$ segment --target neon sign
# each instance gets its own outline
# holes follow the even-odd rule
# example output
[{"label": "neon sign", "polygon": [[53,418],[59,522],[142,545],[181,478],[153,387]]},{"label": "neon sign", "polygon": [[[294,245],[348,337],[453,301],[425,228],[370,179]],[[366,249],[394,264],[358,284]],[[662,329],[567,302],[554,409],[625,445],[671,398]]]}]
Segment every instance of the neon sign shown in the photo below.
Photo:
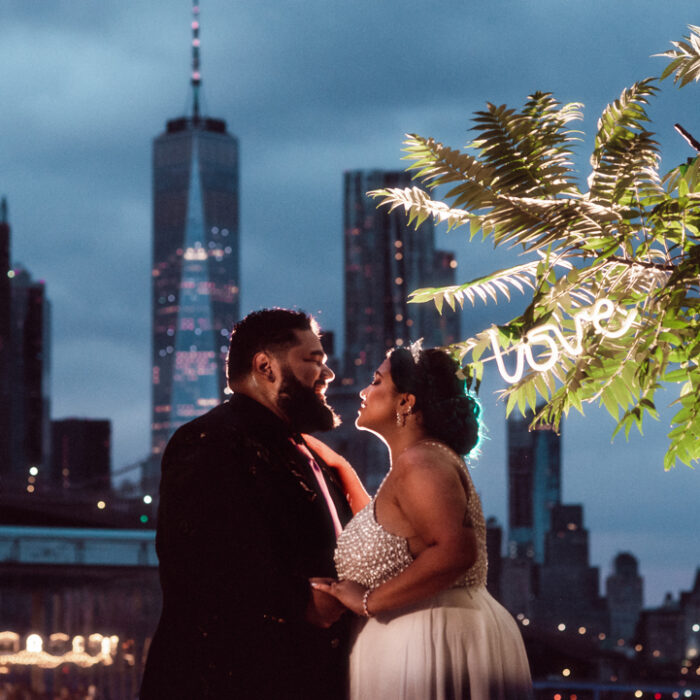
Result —
[{"label": "neon sign", "polygon": [[[592,323],[597,333],[607,338],[618,338],[623,336],[631,327],[637,315],[635,308],[629,311],[621,310],[609,299],[603,298],[587,309],[583,309],[573,316],[576,331],[574,336],[567,339],[556,325],[548,323],[529,330],[522,342],[509,350],[517,350],[515,371],[512,375],[506,370],[498,339],[497,331],[489,329],[489,334],[494,355],[491,359],[495,359],[501,376],[509,383],[517,383],[522,377],[526,360],[530,368],[539,372],[546,372],[557,363],[561,353],[574,358],[583,352],[582,344],[584,328],[587,323]],[[549,357],[543,361],[535,360],[532,349],[532,345],[545,345],[549,352]],[[609,325],[602,326],[600,321],[610,321],[617,311],[621,317],[619,327],[613,330]]]}]

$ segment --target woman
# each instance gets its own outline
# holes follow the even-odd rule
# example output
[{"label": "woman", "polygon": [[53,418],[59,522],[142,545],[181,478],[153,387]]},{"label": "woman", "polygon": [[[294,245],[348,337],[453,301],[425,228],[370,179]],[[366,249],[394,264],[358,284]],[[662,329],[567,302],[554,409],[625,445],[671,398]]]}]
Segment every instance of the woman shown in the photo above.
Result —
[{"label": "woman", "polygon": [[459,365],[445,351],[434,349],[415,351],[397,347],[379,367],[370,386],[359,393],[362,401],[356,422],[357,428],[374,432],[389,448],[392,466],[372,501],[352,519],[338,540],[335,558],[339,580],[314,579],[312,585],[335,596],[355,613],[365,618],[353,644],[350,660],[350,698],[357,699],[445,700],[469,697],[473,700],[501,700],[531,697],[530,673],[521,637],[513,617],[486,592],[486,529],[480,502],[461,456],[473,450],[479,440],[478,403],[465,392],[464,381],[458,378]]}]

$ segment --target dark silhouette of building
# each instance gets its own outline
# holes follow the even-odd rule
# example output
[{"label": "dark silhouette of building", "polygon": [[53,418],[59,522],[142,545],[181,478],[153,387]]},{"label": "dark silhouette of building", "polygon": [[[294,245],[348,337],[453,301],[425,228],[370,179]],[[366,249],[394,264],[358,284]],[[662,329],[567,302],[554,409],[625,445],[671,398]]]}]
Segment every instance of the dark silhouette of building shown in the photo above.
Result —
[{"label": "dark silhouette of building", "polygon": [[0,490],[2,486],[2,479],[11,472],[11,445],[10,422],[11,410],[10,397],[11,397],[9,380],[10,374],[11,293],[10,278],[10,227],[8,219],[7,199],[3,197],[0,203]]},{"label": "dark silhouette of building", "polygon": [[383,359],[388,348],[424,337],[425,346],[444,345],[459,339],[459,314],[447,310],[442,318],[433,304],[408,304],[409,293],[418,288],[454,284],[456,263],[453,254],[435,250],[433,222],[427,219],[418,230],[408,225],[405,213],[399,210],[389,212],[385,207],[377,208],[376,202],[365,194],[370,190],[391,187],[408,187],[414,184],[409,173],[374,170],[370,171],[349,171],[344,174],[344,254],[345,276],[345,352],[344,383],[363,386]]},{"label": "dark silhouette of building", "polygon": [[546,533],[550,530],[552,509],[561,502],[561,436],[550,427],[544,425],[530,431],[531,416],[512,415],[507,422],[508,488],[508,552],[510,557],[528,557],[539,563],[544,562]]},{"label": "dark silhouette of building", "polygon": [[385,445],[373,435],[355,430],[354,423],[360,401],[358,392],[370,382],[373,371],[382,363],[389,348],[423,338],[425,347],[446,345],[459,339],[459,314],[447,309],[441,317],[433,304],[408,304],[409,294],[417,288],[454,284],[457,263],[452,253],[435,249],[433,224],[427,219],[419,230],[408,225],[406,215],[401,211],[390,212],[385,208],[377,209],[375,201],[366,195],[368,190],[391,187],[407,187],[413,185],[409,173],[372,170],[345,172],[344,177],[344,276],[345,350],[342,371],[328,391],[329,400],[344,420],[341,427],[324,437],[330,445],[345,455],[355,467],[370,491],[376,490],[388,467],[388,455]]},{"label": "dark silhouette of building", "polygon": [[588,532],[583,525],[583,505],[555,505],[551,512],[551,527],[545,538],[545,561],[538,566],[537,592],[534,616],[538,624],[554,628],[563,624],[568,628],[585,630],[585,634],[595,636],[607,634],[608,626],[606,603],[599,595],[599,572],[597,567],[590,567],[589,560]]},{"label": "dark silhouette of building", "polygon": [[501,580],[502,546],[503,530],[495,517],[489,517],[486,522],[486,540],[488,565],[487,576],[487,589],[494,597],[500,600]]},{"label": "dark silhouette of building", "polygon": [[55,487],[66,490],[80,489],[103,492],[110,490],[111,453],[111,424],[109,420],[78,418],[67,418],[51,421],[51,482]]},{"label": "dark silhouette of building", "polygon": [[623,639],[627,645],[631,645],[634,638],[636,628],[643,605],[643,580],[638,571],[638,561],[633,555],[627,552],[622,552],[615,557],[613,573],[606,578],[606,593],[609,621],[609,635],[611,639],[616,640]]},{"label": "dark silhouette of building", "polygon": [[680,662],[686,669],[690,679],[700,677],[700,569],[697,569],[693,586],[690,591],[681,592],[678,598],[674,599],[671,593],[667,594],[662,606],[642,611],[637,629],[636,637],[641,649],[641,653],[647,664],[670,665],[676,671]]},{"label": "dark silhouette of building", "polygon": [[167,121],[166,131],[155,139],[153,149],[153,232],[152,453],[156,462],[170,436],[177,427],[215,406],[223,399],[225,386],[225,359],[228,335],[239,315],[239,257],[238,142],[227,130],[225,121],[200,115],[199,8],[194,5],[192,51],[193,62],[191,80],[193,98],[191,115]]},{"label": "dark silhouette of building", "polygon": [[34,281],[28,271],[19,266],[10,271],[11,283],[11,341],[10,364],[11,418],[10,422],[11,450],[11,465],[6,484],[10,490],[26,489],[30,494],[47,482],[50,439],[50,305],[46,295],[44,281]]},{"label": "dark silhouette of building", "polygon": [[643,610],[640,616],[639,626],[637,632],[637,639],[641,645],[644,656],[651,662],[661,663],[668,662],[676,662],[684,657],[685,648],[684,641],[684,614],[678,599],[674,599],[671,593],[667,593],[662,605],[656,608]]}]

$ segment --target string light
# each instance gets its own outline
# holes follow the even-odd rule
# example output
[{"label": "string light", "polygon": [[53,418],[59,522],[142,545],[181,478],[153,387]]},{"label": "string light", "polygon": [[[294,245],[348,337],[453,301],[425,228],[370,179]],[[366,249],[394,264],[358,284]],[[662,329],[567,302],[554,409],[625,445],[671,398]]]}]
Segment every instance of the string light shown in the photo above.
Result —
[{"label": "string light", "polygon": [[[52,654],[43,650],[43,640],[41,636],[35,633],[29,634],[26,639],[24,650],[19,651],[19,635],[13,632],[5,631],[0,634],[0,643],[9,642],[14,650],[10,653],[0,653],[0,665],[35,666],[39,668],[51,669],[65,663],[71,663],[84,668],[92,667],[98,664],[111,665],[116,654],[119,640],[117,636],[106,637],[100,634],[91,634],[88,639],[89,644],[98,646],[99,650],[96,654],[91,654],[85,651],[85,638],[80,635],[73,637],[71,644],[71,650],[63,654]],[[66,642],[70,639],[67,634],[57,633],[49,637],[49,643]]]}]

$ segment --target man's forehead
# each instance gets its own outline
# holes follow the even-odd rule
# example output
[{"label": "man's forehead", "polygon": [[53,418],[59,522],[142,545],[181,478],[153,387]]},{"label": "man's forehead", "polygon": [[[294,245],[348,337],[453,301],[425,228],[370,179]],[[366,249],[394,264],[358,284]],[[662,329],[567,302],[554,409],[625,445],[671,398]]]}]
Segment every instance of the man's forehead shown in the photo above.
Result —
[{"label": "man's forehead", "polygon": [[299,343],[291,348],[300,352],[313,354],[326,355],[319,336],[313,330],[306,330],[302,331],[296,330],[295,333]]}]

